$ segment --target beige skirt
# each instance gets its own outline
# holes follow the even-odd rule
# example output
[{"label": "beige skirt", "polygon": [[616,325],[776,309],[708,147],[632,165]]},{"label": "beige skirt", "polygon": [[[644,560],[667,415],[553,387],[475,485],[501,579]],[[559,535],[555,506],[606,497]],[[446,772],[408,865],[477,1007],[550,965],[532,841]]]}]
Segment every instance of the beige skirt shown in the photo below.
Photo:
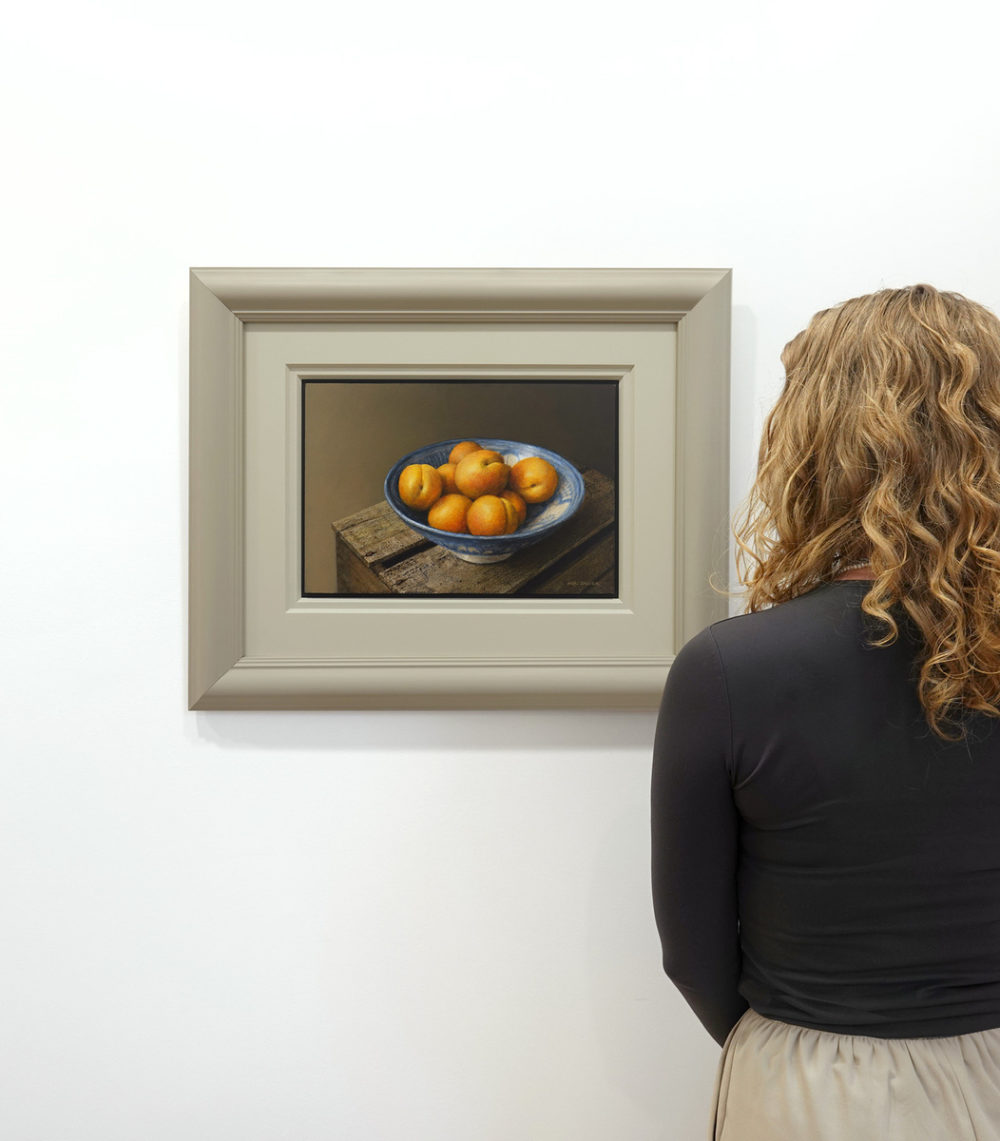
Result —
[{"label": "beige skirt", "polygon": [[996,1141],[1000,1136],[1000,1028],[942,1038],[888,1039],[830,1033],[774,1021],[749,1009],[728,1035],[717,1071],[710,1141]]}]

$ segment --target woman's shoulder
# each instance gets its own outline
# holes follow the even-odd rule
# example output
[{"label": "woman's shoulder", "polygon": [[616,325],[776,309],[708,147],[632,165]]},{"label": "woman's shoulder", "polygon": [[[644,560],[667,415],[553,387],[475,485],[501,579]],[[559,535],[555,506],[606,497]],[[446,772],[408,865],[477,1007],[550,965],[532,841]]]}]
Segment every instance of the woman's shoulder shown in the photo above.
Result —
[{"label": "woman's shoulder", "polygon": [[839,650],[849,653],[860,652],[864,645],[865,614],[862,610],[862,601],[870,583],[864,580],[819,583],[814,589],[766,609],[732,616],[718,620],[699,633],[699,640],[710,636],[724,664],[770,665],[777,660],[793,662],[834,654]]}]

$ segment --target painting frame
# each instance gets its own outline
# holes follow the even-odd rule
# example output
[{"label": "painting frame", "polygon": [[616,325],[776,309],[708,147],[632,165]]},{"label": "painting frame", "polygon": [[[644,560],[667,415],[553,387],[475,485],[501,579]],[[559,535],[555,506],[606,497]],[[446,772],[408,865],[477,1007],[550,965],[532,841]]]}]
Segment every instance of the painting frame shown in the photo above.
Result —
[{"label": "painting frame", "polygon": [[[674,655],[690,636],[727,613],[727,599],[708,584],[713,572],[725,581],[728,569],[729,402],[731,274],[729,269],[381,268],[194,268],[190,270],[188,699],[190,709],[446,709],[559,708],[654,709]],[[618,599],[310,599],[300,591],[296,385],[306,376],[334,375],[338,369],[352,375],[429,376],[605,376],[620,383],[622,395],[620,487],[622,586]]]}]

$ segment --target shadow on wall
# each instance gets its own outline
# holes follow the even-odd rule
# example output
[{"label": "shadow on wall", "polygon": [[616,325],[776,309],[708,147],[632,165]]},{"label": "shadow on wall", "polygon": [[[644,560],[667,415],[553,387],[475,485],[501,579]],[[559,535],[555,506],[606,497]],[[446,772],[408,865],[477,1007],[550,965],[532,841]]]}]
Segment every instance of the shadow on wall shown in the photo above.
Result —
[{"label": "shadow on wall", "polygon": [[200,711],[185,721],[187,738],[195,743],[210,744],[225,748],[336,752],[350,751],[409,752],[450,750],[469,754],[525,752],[652,749],[656,712],[544,710],[524,711],[346,711]]}]

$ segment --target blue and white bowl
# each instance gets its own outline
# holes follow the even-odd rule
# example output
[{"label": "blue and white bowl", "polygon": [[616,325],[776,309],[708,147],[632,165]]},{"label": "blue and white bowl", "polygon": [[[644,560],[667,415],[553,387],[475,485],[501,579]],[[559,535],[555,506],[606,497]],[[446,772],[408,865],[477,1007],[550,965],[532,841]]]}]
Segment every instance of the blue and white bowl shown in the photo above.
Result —
[{"label": "blue and white bowl", "polygon": [[[530,444],[502,439],[470,436],[458,438],[429,445],[404,456],[391,468],[384,481],[384,495],[390,506],[411,529],[468,562],[489,563],[501,561],[552,533],[576,512],[584,498],[584,484],[580,472],[566,460],[552,451]],[[398,496],[398,480],[403,469],[412,464],[429,464],[435,468],[447,462],[452,448],[465,439],[474,439],[482,448],[496,450],[510,466],[529,456],[540,456],[553,465],[559,475],[559,484],[552,498],[542,504],[528,504],[525,522],[512,535],[482,536],[444,531],[427,525],[427,512],[406,506]]]}]

